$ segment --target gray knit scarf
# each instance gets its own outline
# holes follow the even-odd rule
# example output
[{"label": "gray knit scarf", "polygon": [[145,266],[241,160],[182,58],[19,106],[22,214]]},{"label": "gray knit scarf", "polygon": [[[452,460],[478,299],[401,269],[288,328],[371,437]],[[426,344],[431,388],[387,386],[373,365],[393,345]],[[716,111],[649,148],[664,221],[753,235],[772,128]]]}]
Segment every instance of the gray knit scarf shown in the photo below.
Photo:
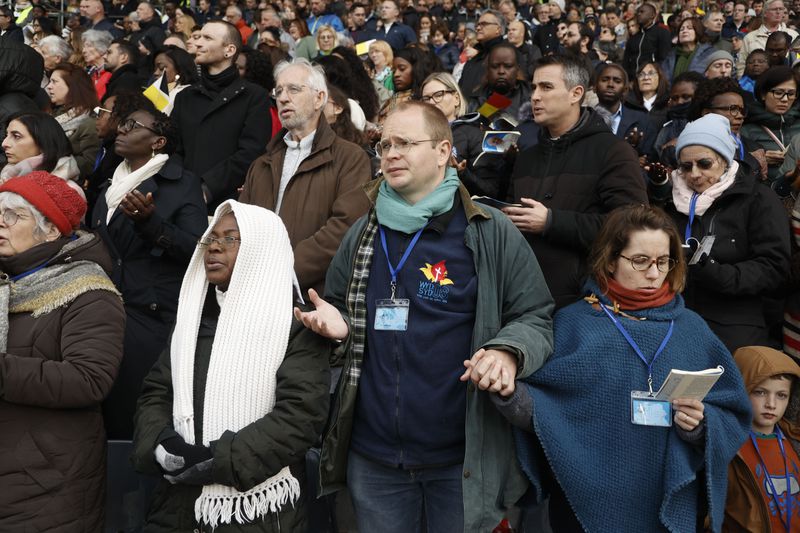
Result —
[{"label": "gray knit scarf", "polygon": [[[4,352],[7,347],[10,313],[31,313],[34,318],[40,317],[72,302],[80,295],[93,290],[105,290],[111,292],[121,298],[120,293],[99,265],[90,261],[78,260],[50,266],[46,266],[20,278],[15,281],[5,273],[0,274],[0,352]],[[77,239],[66,244],[58,255],[60,256],[96,238],[93,234],[83,233]]]}]

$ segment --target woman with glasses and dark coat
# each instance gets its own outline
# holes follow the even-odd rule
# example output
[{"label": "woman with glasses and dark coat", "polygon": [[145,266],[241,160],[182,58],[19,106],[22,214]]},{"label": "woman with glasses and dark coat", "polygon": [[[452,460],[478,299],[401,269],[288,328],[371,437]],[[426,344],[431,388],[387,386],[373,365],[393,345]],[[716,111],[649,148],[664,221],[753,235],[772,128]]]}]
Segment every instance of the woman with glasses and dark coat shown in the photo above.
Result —
[{"label": "woman with glasses and dark coat", "polygon": [[688,273],[684,295],[686,306],[702,316],[731,352],[742,346],[756,345],[780,347],[777,341],[769,338],[764,316],[764,297],[782,286],[788,278],[790,265],[789,221],[777,195],[735,159],[737,149],[727,117],[715,113],[706,115],[688,124],[679,137],[677,143],[678,169],[672,173],[672,202],[667,207],[678,227],[685,245]]},{"label": "woman with glasses and dark coat", "polygon": [[760,76],[755,86],[755,99],[752,103],[742,131],[742,136],[764,148],[768,167],[768,176],[771,183],[780,177],[780,168],[793,138],[800,133],[800,110],[797,106],[798,85],[792,68],[787,66],[777,66],[769,69]]},{"label": "woman with glasses and dark coat", "polygon": [[203,197],[199,178],[183,168],[178,158],[171,157],[175,146],[176,133],[168,117],[151,107],[138,110],[120,120],[114,145],[115,152],[124,159],[114,172],[112,179],[100,190],[90,222],[106,243],[114,263],[112,279],[123,296],[127,318],[124,346],[124,355],[118,378],[103,408],[109,439],[131,439],[133,434],[133,415],[143,380],[165,346],[171,325],[175,318],[181,281],[198,239],[207,227],[207,210]]}]

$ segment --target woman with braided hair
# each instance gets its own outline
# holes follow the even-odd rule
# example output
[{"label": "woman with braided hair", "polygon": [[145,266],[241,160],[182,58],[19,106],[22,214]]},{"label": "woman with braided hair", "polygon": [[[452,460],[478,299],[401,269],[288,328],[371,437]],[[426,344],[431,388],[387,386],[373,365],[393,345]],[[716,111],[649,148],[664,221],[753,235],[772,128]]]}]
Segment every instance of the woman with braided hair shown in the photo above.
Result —
[{"label": "woman with braided hair", "polygon": [[106,244],[114,262],[112,279],[123,295],[127,320],[123,360],[119,376],[105,405],[106,427],[110,438],[129,440],[132,436],[135,405],[144,377],[166,345],[169,328],[175,317],[180,283],[198,238],[207,227],[207,216],[199,178],[184,169],[178,159],[171,156],[175,146],[176,133],[169,117],[151,107],[136,110],[118,123],[114,151],[124,159],[115,170],[112,179],[101,188],[91,216],[91,225],[100,235]]}]

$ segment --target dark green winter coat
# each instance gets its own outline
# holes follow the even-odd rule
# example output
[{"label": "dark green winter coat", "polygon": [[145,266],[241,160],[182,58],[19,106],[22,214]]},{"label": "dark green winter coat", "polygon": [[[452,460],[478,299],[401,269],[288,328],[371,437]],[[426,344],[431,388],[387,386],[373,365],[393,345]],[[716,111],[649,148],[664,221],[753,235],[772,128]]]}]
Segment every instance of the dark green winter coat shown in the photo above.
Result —
[{"label": "dark green winter coat", "polygon": [[[269,514],[261,521],[246,525],[237,524],[220,526],[214,529],[215,533],[293,532],[305,530],[307,494],[305,474],[305,453],[319,438],[328,414],[330,376],[328,362],[331,344],[293,320],[286,356],[277,372],[275,405],[271,412],[237,432],[226,431],[219,440],[212,442],[214,456],[213,481],[244,492],[261,483],[288,465],[301,486],[301,495],[294,507],[287,504],[279,514]],[[169,347],[162,355],[145,380],[137,409],[133,461],[137,471],[158,476],[163,474],[153,454],[162,429],[172,428],[172,406],[173,394]],[[210,527],[200,527],[194,519],[194,504],[201,491],[201,486],[172,485],[162,478],[151,502],[144,531],[150,533],[196,531],[211,531]],[[196,442],[202,442],[203,408],[205,386],[219,310],[212,293],[206,303],[198,336],[193,383]]]}]

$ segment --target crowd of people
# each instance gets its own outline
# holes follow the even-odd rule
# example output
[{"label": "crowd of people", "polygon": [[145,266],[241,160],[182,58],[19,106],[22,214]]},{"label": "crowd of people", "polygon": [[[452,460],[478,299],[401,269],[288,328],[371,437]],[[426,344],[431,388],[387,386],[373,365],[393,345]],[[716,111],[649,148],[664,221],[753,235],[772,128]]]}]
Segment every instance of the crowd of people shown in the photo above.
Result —
[{"label": "crowd of people", "polygon": [[[134,531],[278,531],[481,532],[796,531],[800,522],[800,173],[800,0],[679,0],[672,2],[593,0],[197,0],[67,0],[64,11],[44,0],[21,0],[0,7],[0,423],[0,531],[112,531],[106,487],[108,441],[124,441],[147,500],[144,514],[127,516]],[[709,391],[659,392],[672,371],[711,371],[723,368]]]}]

